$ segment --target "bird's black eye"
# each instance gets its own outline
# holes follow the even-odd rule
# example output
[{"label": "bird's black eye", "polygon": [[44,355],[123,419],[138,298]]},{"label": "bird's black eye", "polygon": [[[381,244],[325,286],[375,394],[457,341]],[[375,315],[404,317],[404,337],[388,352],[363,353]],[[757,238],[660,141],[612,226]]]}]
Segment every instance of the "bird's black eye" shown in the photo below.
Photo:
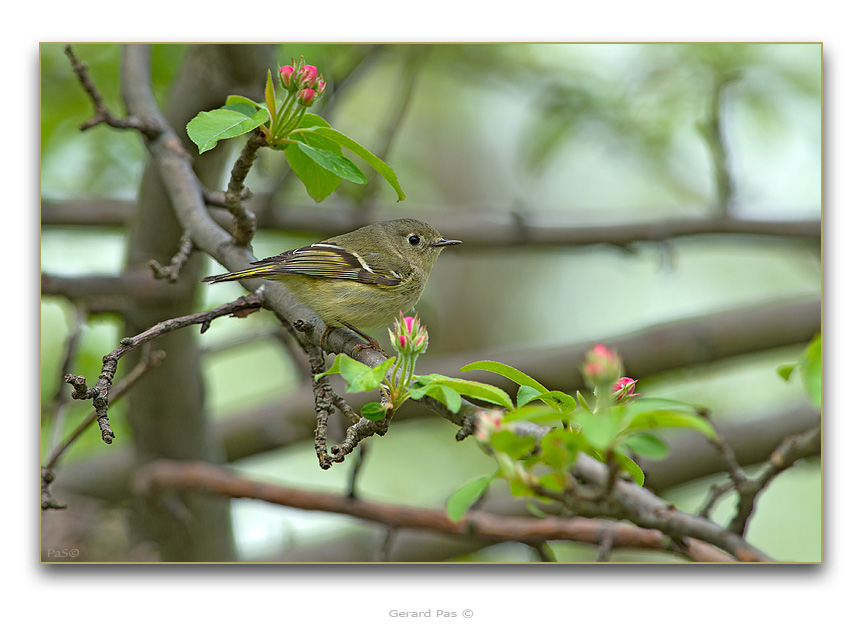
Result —
[{"label": "bird's black eye", "polygon": [[409,236],[408,237],[408,242],[413,246],[415,246],[419,244],[421,240],[419,236],[414,234]]}]

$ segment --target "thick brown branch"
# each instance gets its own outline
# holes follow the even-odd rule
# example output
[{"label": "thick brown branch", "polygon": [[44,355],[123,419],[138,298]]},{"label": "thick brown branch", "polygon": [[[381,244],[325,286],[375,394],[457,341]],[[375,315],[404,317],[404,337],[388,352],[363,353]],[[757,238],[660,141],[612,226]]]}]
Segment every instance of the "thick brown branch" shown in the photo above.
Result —
[{"label": "thick brown branch", "polygon": [[[134,489],[148,495],[163,490],[190,490],[234,498],[250,498],[305,510],[323,511],[351,516],[391,527],[424,529],[456,536],[469,536],[496,542],[513,541],[536,544],[551,540],[565,540],[600,545],[610,537],[614,546],[652,550],[675,551],[674,546],[659,532],[610,521],[550,517],[539,519],[505,517],[483,512],[470,512],[460,521],[452,521],[444,511],[372,502],[329,493],[306,491],[242,478],[230,472],[205,463],[187,463],[161,460],[146,466],[135,476]],[[727,555],[703,542],[692,539],[684,549],[684,556],[697,561],[728,561]]]},{"label": "thick brown branch", "polygon": [[[725,235],[755,236],[805,239],[817,244],[821,237],[821,222],[817,220],[752,220],[726,216],[711,216],[633,221],[617,224],[585,225],[582,219],[546,213],[542,207],[531,207],[519,213],[489,210],[465,212],[461,214],[438,212],[424,216],[420,213],[414,216],[434,224],[441,231],[469,242],[471,251],[516,246],[570,246],[603,245],[627,246],[646,241],[668,241],[679,237]],[[276,205],[266,210],[271,201],[267,194],[260,193],[248,202],[248,208],[257,215],[258,228],[304,233],[322,237],[336,235],[384,217],[373,213],[365,214],[360,224],[351,213],[322,211],[312,207],[285,207]],[[86,201],[42,202],[42,225],[125,225],[135,206],[131,203],[95,199]],[[224,198],[217,192],[207,192],[206,203],[214,207],[225,208]],[[229,229],[230,217],[226,212],[214,211],[213,219]]]}]

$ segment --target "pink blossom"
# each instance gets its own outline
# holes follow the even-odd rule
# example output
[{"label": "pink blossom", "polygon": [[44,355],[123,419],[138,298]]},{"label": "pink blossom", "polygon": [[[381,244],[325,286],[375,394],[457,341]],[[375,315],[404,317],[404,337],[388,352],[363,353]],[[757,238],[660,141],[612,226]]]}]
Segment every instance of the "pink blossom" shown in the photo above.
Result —
[{"label": "pink blossom", "polygon": [[625,403],[630,401],[641,394],[634,393],[635,385],[638,380],[627,377],[622,377],[614,383],[612,390],[615,400],[621,403]]},{"label": "pink blossom", "polygon": [[313,88],[315,85],[318,78],[318,72],[316,67],[311,65],[304,65],[299,72],[298,83],[301,88]]},{"label": "pink blossom", "polygon": [[316,100],[317,94],[313,89],[307,88],[299,91],[297,98],[300,105],[308,107]]},{"label": "pink blossom", "polygon": [[587,352],[583,370],[588,383],[592,385],[609,385],[615,382],[620,377],[622,369],[622,362],[618,354],[603,344],[597,344]]},{"label": "pink blossom", "polygon": [[291,79],[295,72],[295,68],[291,65],[285,65],[280,68],[280,72],[283,86],[288,89],[292,88],[291,87]]}]

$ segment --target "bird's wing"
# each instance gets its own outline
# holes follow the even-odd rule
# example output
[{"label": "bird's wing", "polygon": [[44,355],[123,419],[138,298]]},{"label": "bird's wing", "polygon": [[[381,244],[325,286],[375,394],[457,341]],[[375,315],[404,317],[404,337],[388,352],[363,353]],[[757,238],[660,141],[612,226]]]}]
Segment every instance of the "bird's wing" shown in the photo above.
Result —
[{"label": "bird's wing", "polygon": [[347,251],[336,243],[321,242],[253,262],[253,265],[261,266],[259,276],[285,274],[299,274],[327,278],[351,280],[364,283],[393,286],[401,283],[406,277],[405,268],[384,262],[375,253],[367,260],[357,254]]}]

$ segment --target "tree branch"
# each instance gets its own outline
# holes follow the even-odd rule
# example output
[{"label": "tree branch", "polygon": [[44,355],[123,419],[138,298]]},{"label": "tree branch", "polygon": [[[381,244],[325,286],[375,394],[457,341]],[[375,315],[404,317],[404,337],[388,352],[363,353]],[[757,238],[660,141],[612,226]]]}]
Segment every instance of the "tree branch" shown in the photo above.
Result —
[{"label": "tree branch", "polygon": [[[754,236],[805,239],[819,244],[821,237],[821,220],[754,220],[722,215],[712,215],[627,221],[619,224],[584,224],[582,218],[550,213],[539,207],[529,207],[517,212],[489,209],[458,213],[438,211],[424,215],[418,212],[414,217],[432,223],[442,232],[450,233],[469,243],[472,250],[523,247],[608,245],[626,247],[642,242],[661,242],[683,237],[723,235]],[[278,205],[265,209],[271,201],[268,193],[257,193],[248,203],[248,208],[257,215],[257,229],[283,230],[325,237],[339,234],[370,222],[386,218],[373,212],[364,215],[360,223],[352,213],[324,211],[314,207],[289,207]],[[96,199],[84,201],[43,202],[41,208],[42,225],[124,226],[134,208],[132,203]],[[225,208],[224,199],[215,192],[207,192],[206,203],[212,207]],[[225,229],[230,229],[230,217],[226,212],[215,210],[212,217]]]},{"label": "tree branch", "polygon": [[254,214],[242,206],[241,201],[245,189],[244,182],[249,173],[257,155],[257,151],[267,143],[263,135],[255,131],[251,134],[233,167],[225,196],[225,207],[235,217],[231,229],[235,245],[243,247],[249,245],[255,233],[256,225],[256,219]]},{"label": "tree branch", "polygon": [[73,51],[71,45],[66,45],[65,52],[69,58],[76,77],[94,104],[95,113],[93,117],[79,126],[80,131],[84,131],[103,123],[115,128],[124,129],[135,129],[148,137],[152,137],[159,133],[159,127],[151,120],[135,117],[119,118],[111,114],[98,89],[87,71],[87,65],[79,61]]},{"label": "tree branch", "polygon": [[171,260],[167,266],[163,266],[154,259],[151,259],[148,264],[153,271],[154,276],[158,279],[165,279],[172,284],[178,281],[180,271],[193,251],[194,247],[189,232],[185,231],[180,239],[178,252]]},{"label": "tree branch", "polygon": [[729,483],[723,486],[712,486],[709,500],[701,515],[706,516],[717,498],[734,489],[738,494],[737,513],[728,525],[728,530],[740,536],[744,536],[748,522],[754,511],[756,500],[765,487],[779,474],[788,469],[799,459],[819,453],[821,445],[821,428],[819,424],[801,433],[787,436],[769,457],[769,462],[756,479],[749,479],[742,470],[730,445],[719,433],[714,443],[721,452],[727,466],[731,479]]},{"label": "tree branch", "polygon": [[109,392],[121,358],[134,349],[164,334],[190,325],[201,324],[201,333],[205,332],[213,319],[227,315],[242,317],[259,309],[263,301],[262,294],[255,293],[240,297],[230,303],[225,304],[208,311],[188,315],[164,321],[135,336],[122,339],[119,347],[114,350],[103,358],[103,367],[99,377],[99,381],[94,388],[87,388],[85,377],[66,374],[65,381],[74,387],[72,397],[76,399],[92,399],[103,440],[108,444],[112,443],[114,434],[110,427],[107,414]]},{"label": "tree branch", "polygon": [[[188,463],[160,460],[141,469],[135,477],[133,487],[136,492],[148,495],[167,490],[189,490],[233,498],[251,498],[304,510],[323,511],[351,516],[395,528],[424,529],[456,536],[463,536],[496,542],[513,541],[536,544],[551,540],[564,540],[600,545],[610,537],[615,547],[670,551],[677,550],[660,532],[609,521],[550,517],[542,519],[505,517],[483,512],[470,512],[460,521],[452,521],[444,511],[372,502],[330,493],[306,491],[242,478],[221,468],[200,462]],[[685,557],[698,561],[728,561],[728,556],[702,541],[692,540],[682,550]]]}]

